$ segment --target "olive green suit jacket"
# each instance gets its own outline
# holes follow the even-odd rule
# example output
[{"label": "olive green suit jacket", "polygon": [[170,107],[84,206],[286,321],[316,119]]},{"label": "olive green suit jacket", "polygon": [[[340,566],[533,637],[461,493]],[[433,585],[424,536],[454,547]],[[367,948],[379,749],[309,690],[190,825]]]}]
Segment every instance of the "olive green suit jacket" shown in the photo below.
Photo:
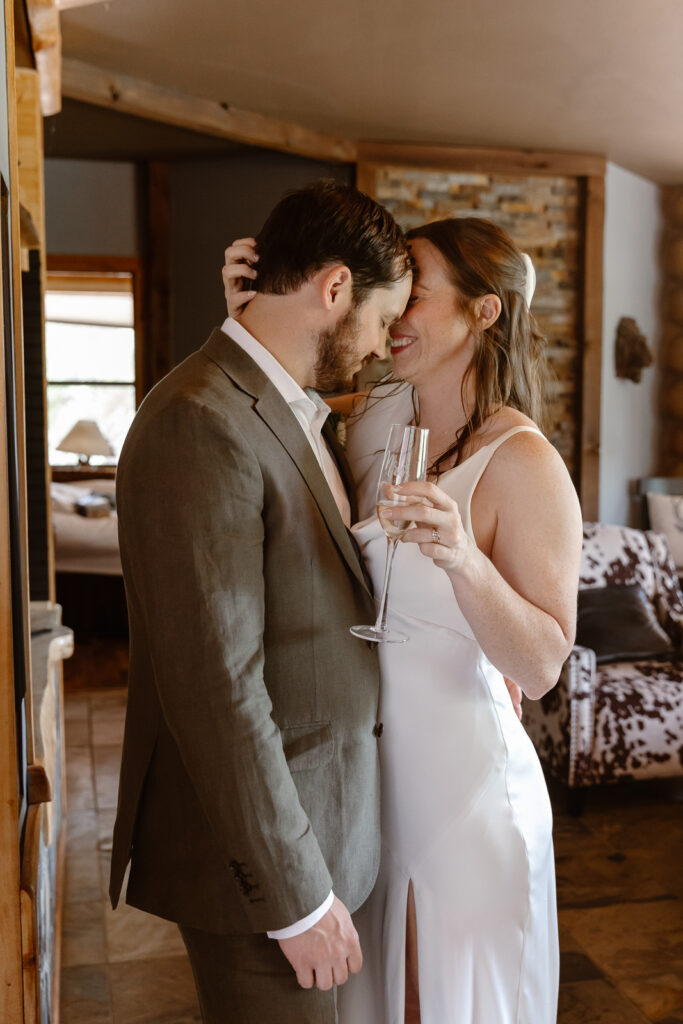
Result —
[{"label": "olive green suit jacket", "polygon": [[125,442],[116,477],[120,543],[130,622],[130,679],[110,883],[111,902],[116,907],[127,863],[132,861],[126,901],[140,908],[191,927],[230,933],[262,932],[287,927],[319,906],[332,888],[352,912],[365,900],[373,885],[380,856],[377,737],[378,669],[376,651],[349,633],[350,624],[374,620],[374,605],[357,551],[303,430],[283,398],[252,359],[221,331],[215,330],[205,345],[172,372],[144,400]]}]

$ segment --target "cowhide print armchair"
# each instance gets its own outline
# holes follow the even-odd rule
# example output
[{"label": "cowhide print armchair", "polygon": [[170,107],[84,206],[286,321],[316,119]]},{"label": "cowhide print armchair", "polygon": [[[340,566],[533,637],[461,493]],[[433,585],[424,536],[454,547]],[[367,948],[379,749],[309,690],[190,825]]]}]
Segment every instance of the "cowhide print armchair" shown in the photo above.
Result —
[{"label": "cowhide print armchair", "polygon": [[652,603],[659,622],[669,636],[676,651],[669,660],[623,661],[597,665],[594,651],[576,645],[564,666],[557,686],[539,701],[524,701],[524,723],[543,764],[550,774],[570,787],[570,805],[579,810],[578,793],[589,786],[623,780],[683,775],[683,594],[663,535],[599,523],[585,523],[580,587],[639,584]]}]

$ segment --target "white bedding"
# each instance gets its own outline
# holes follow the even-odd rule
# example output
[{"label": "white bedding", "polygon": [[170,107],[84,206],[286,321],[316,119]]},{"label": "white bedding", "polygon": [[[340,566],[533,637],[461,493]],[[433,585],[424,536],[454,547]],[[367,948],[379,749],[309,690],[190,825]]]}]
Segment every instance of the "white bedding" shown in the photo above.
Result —
[{"label": "white bedding", "polygon": [[118,544],[117,517],[113,510],[108,516],[96,517],[84,517],[75,512],[74,503],[80,498],[93,492],[111,495],[115,494],[115,482],[110,479],[97,479],[81,483],[51,483],[52,518],[55,546],[55,568],[57,572],[86,573],[113,575],[121,575],[122,571]]}]

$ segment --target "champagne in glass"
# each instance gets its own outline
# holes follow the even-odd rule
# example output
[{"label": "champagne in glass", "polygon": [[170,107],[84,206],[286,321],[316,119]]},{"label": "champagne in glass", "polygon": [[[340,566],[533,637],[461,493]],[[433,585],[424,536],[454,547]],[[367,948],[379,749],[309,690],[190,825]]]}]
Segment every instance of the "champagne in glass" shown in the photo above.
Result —
[{"label": "champagne in glass", "polygon": [[399,507],[403,502],[387,499],[383,499],[377,502],[376,507],[377,516],[387,538],[400,540],[403,536],[410,525],[410,520],[405,520],[391,519],[383,516],[384,509]]},{"label": "champagne in glass", "polygon": [[387,628],[388,593],[394,556],[398,542],[411,526],[410,520],[386,517],[383,513],[390,508],[397,508],[415,500],[396,494],[395,487],[405,482],[426,480],[428,457],[428,430],[414,426],[392,425],[385,451],[377,489],[376,508],[379,521],[387,537],[387,555],[383,590],[380,601],[378,616],[374,625],[360,625],[351,627],[351,633],[357,637],[375,642],[404,643],[409,639],[404,633]]}]

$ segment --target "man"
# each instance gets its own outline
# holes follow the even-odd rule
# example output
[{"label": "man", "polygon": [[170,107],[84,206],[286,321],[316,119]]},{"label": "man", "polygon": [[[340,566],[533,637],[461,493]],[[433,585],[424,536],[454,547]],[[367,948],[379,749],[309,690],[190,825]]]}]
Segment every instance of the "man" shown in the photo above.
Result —
[{"label": "man", "polygon": [[192,962],[205,1022],[331,1024],[335,1018],[333,986],[361,967],[361,954],[350,914],[365,900],[374,883],[379,855],[376,651],[349,634],[349,625],[374,616],[373,602],[349,531],[352,513],[331,431],[322,429],[326,409],[310,388],[329,390],[349,382],[367,356],[384,354],[387,326],[403,312],[411,282],[407,248],[390,214],[355,189],[323,183],[286,196],[273,210],[259,236],[259,290],[239,323],[231,320],[153,390],[136,416],[119,462],[117,491],[122,559],[129,609],[131,644],[130,683],[110,888],[113,906],[118,900],[127,861],[132,860],[126,900],[141,909],[178,922]]}]

